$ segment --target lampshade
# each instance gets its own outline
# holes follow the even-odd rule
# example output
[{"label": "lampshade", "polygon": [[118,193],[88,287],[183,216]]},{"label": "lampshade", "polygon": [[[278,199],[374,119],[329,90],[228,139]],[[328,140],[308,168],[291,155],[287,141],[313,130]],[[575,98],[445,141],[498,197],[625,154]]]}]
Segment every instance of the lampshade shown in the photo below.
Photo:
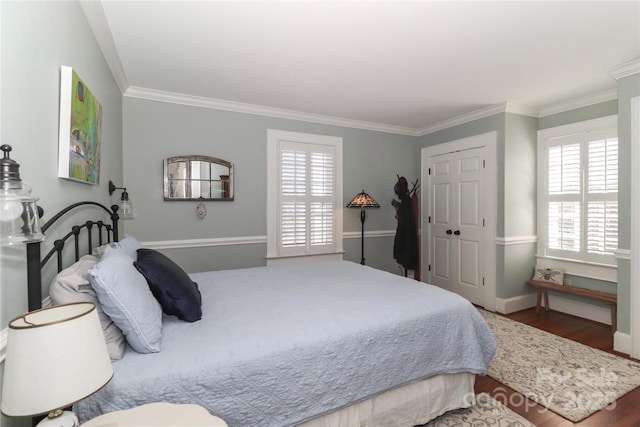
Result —
[{"label": "lampshade", "polygon": [[347,204],[347,208],[361,208],[372,207],[379,208],[380,206],[374,199],[363,190],[359,193]]},{"label": "lampshade", "polygon": [[38,209],[36,203],[38,199],[31,196],[31,188],[21,182],[19,171],[19,164],[9,157],[12,146],[4,144],[0,148],[5,153],[0,162],[0,244],[8,244],[25,243],[41,241],[46,237],[40,231]]},{"label": "lampshade", "polygon": [[33,416],[45,414],[68,406],[91,395],[109,382],[113,374],[112,366],[96,308],[93,303],[84,302],[55,306],[31,312],[14,319],[9,323],[1,407],[2,413],[9,416]]}]

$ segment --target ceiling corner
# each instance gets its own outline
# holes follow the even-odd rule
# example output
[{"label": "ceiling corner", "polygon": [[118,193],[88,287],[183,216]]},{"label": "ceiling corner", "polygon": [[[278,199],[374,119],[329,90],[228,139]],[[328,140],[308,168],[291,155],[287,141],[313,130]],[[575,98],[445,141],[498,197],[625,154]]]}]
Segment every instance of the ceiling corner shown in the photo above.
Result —
[{"label": "ceiling corner", "polygon": [[90,27],[116,82],[122,94],[124,94],[128,88],[129,84],[112,36],[111,31],[104,12],[102,1],[98,0],[79,0],[79,3],[84,13]]}]

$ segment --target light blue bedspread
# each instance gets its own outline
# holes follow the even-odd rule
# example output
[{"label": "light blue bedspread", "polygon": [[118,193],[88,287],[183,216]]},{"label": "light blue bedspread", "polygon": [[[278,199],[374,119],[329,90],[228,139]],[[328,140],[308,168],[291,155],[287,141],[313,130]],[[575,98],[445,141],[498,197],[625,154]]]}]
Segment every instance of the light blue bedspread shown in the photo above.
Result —
[{"label": "light blue bedspread", "polygon": [[162,333],[161,353],[139,354],[128,347],[122,360],[114,362],[114,379],[103,389],[75,406],[81,421],[109,412],[152,402],[197,403],[224,419],[230,427],[294,425],[365,399],[395,387],[444,373],[470,372],[484,374],[495,352],[495,341],[484,319],[468,301],[440,288],[347,261],[241,269],[192,274],[202,293],[202,319],[193,324],[165,315]]}]

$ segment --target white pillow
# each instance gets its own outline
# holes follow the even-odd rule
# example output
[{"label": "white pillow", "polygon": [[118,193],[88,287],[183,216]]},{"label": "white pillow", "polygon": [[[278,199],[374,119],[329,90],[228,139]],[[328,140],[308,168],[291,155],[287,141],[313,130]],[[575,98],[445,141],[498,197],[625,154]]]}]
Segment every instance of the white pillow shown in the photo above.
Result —
[{"label": "white pillow", "polygon": [[89,272],[89,279],[92,286],[104,311],[123,332],[129,345],[139,353],[160,352],[160,346],[162,323],[162,308],[151,292],[145,278],[135,269],[132,259],[121,250],[107,246],[103,256]]},{"label": "white pillow", "polygon": [[93,249],[92,254],[100,259],[102,257],[107,247],[115,248],[121,250],[135,261],[137,258],[137,250],[143,247],[141,243],[135,238],[131,236],[125,235],[122,240],[118,242],[114,242],[110,243],[97,247]]},{"label": "white pillow", "polygon": [[96,265],[98,259],[91,255],[85,255],[72,265],[66,269],[62,270],[54,279],[49,289],[50,296],[54,304],[63,304],[79,302],[91,302],[96,305],[103,332],[111,360],[118,360],[122,357],[125,347],[125,339],[123,333],[104,312],[99,304],[98,299],[94,290],[89,283],[88,271]]}]

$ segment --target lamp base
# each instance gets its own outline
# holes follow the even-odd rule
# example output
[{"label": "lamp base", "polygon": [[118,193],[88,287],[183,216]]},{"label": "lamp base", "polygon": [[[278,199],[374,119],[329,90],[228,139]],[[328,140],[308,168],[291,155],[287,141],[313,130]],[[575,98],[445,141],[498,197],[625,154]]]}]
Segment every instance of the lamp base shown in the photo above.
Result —
[{"label": "lamp base", "polygon": [[68,411],[56,410],[58,411],[53,411],[45,418],[38,423],[36,427],[79,427],[80,425],[79,421],[75,413]]}]

